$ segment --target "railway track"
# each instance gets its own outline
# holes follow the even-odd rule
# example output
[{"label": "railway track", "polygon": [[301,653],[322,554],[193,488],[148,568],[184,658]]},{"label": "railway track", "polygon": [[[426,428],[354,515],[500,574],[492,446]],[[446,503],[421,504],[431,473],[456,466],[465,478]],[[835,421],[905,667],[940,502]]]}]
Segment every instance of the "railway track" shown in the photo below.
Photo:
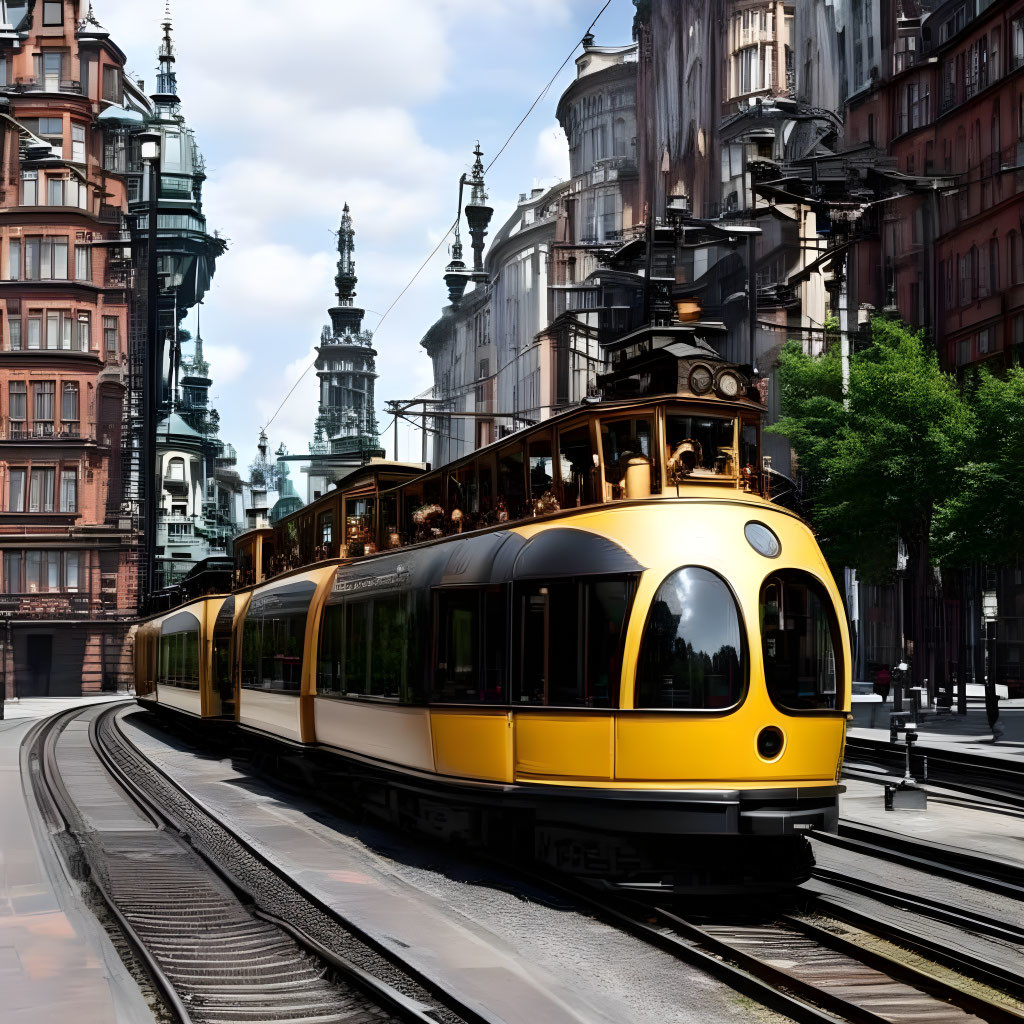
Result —
[{"label": "railway track", "polygon": [[997,858],[970,853],[959,848],[919,840],[868,825],[840,819],[838,834],[819,832],[810,833],[815,840],[856,853],[899,864],[1024,902],[1024,866]]},{"label": "railway track", "polygon": [[[951,751],[919,744],[915,745],[911,757],[911,769],[917,779],[925,779],[936,785],[999,805],[1024,810],[1024,762],[1018,767],[993,758],[961,751]],[[881,769],[899,777],[903,777],[906,755],[904,747],[881,740],[857,737],[847,739],[845,760],[855,765],[862,764]],[[863,779],[871,776],[859,775]]]},{"label": "railway track", "polygon": [[421,1024],[481,1024],[485,1017],[427,990],[391,959],[344,929],[334,914],[313,905],[256,853],[187,803],[180,791],[170,791],[170,806],[138,785],[147,772],[118,738],[111,722],[116,706],[101,711],[76,709],[41,723],[29,740],[33,784],[47,825],[65,854],[92,883],[141,965],[181,1024],[239,1024],[258,1021],[369,1024],[391,1020]]},{"label": "railway track", "polygon": [[[982,1020],[997,1024],[1024,1021],[1024,1003],[982,974],[983,963],[964,956],[959,965],[963,985],[914,965],[896,951],[888,954],[870,946],[870,937],[880,934],[875,922],[863,919],[868,946],[803,916],[783,911],[766,918],[724,921],[710,917],[702,919],[665,906],[588,892],[555,884],[602,918],[724,981],[742,994],[802,1024],[915,1024],[942,1024]],[[821,907],[819,914],[837,920],[830,908]],[[990,992],[979,994],[977,982],[990,986]]]},{"label": "railway track", "polygon": [[[993,1022],[1024,1021],[1024,990],[1011,971],[1002,972],[965,953],[940,958],[938,946],[922,939],[916,946],[864,915],[852,920],[825,899],[808,902],[814,917],[782,910],[767,920],[724,921],[683,916],[674,908],[572,886],[545,877],[533,879],[541,889],[565,895],[565,905],[581,907],[710,974],[751,999],[801,1024],[914,1024],[918,1021],[939,1024],[980,1020]],[[930,973],[898,956],[869,948],[828,925],[829,921],[849,924],[870,936],[882,937],[956,973],[965,981],[964,985]],[[142,755],[121,738],[114,718],[104,715],[94,731],[115,734],[107,745],[133,776],[147,777],[141,767]],[[987,923],[995,937],[1016,943],[1024,937],[1024,932],[1008,927],[996,934],[1000,925],[974,917],[962,925],[980,930]],[[167,777],[155,788],[173,788],[183,800],[185,792]],[[170,813],[170,820],[178,820],[181,810]],[[886,895],[874,888],[875,899]],[[227,822],[216,826],[226,832]]]}]

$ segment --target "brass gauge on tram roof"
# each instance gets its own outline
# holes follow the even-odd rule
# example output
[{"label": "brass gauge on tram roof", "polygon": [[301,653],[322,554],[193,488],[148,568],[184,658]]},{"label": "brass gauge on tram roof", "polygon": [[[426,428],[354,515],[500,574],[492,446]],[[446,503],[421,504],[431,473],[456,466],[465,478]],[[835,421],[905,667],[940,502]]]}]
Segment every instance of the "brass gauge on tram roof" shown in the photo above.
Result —
[{"label": "brass gauge on tram roof", "polygon": [[712,389],[714,382],[714,378],[711,368],[703,364],[698,364],[692,368],[689,377],[689,385],[690,389],[694,394],[701,395],[709,393]]},{"label": "brass gauge on tram roof", "polygon": [[741,385],[739,377],[733,372],[728,370],[720,372],[715,383],[715,388],[720,397],[727,399],[734,399],[738,397],[741,389]]}]

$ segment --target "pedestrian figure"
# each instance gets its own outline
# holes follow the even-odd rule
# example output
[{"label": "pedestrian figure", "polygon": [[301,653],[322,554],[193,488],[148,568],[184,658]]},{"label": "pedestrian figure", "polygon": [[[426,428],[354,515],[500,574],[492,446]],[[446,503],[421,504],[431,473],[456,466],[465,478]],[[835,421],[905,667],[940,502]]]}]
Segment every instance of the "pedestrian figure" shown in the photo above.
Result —
[{"label": "pedestrian figure", "polygon": [[891,686],[891,674],[885,666],[881,666],[876,674],[873,690],[875,693],[881,696],[883,703],[887,702]]}]

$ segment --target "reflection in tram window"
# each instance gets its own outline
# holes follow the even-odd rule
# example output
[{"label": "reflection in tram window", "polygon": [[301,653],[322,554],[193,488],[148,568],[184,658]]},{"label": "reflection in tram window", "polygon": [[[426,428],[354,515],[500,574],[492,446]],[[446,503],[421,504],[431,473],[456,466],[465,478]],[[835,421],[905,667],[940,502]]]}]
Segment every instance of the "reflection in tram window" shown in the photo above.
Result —
[{"label": "reflection in tram window", "polygon": [[393,493],[388,495],[383,495],[380,500],[380,534],[384,550],[393,549],[403,546],[398,516],[398,496]]},{"label": "reflection in tram window", "polygon": [[346,557],[353,558],[372,553],[376,550],[374,541],[375,535],[375,515],[376,501],[372,498],[345,499],[346,530],[344,542],[347,546]]},{"label": "reflection in tram window", "polygon": [[187,689],[198,690],[200,686],[199,667],[199,634],[197,629],[160,636],[158,673],[159,681],[166,684]]},{"label": "reflection in tram window", "polygon": [[736,477],[736,455],[734,445],[734,419],[708,416],[696,416],[669,414],[666,418],[666,442],[669,478],[677,484],[690,477]]},{"label": "reflection in tram window", "polygon": [[697,710],[723,710],[735,707],[742,698],[746,677],[746,657],[739,612],[733,595],[720,577],[705,568],[687,567],[672,573],[661,585],[654,598],[645,628],[637,671],[636,706],[642,708],[673,708]]},{"label": "reflection in tram window", "polygon": [[243,631],[241,687],[297,694],[301,687],[306,625],[309,607],[316,588],[314,583],[299,583],[254,596],[248,610]]},{"label": "reflection in tram window", "polygon": [[758,490],[761,470],[761,463],[759,451],[759,428],[757,424],[752,422],[744,422],[741,427],[740,438],[740,471],[742,475],[745,489],[750,490]]},{"label": "reflection in tram window", "polygon": [[641,499],[661,490],[657,478],[657,466],[654,458],[653,421],[648,419],[618,419],[610,421],[601,421],[601,436],[605,473],[605,500]]},{"label": "reflection in tram window", "polygon": [[785,570],[770,577],[763,585],[760,598],[761,631],[766,682],[770,697],[777,706],[790,711],[835,709],[840,706],[837,679],[838,626],[832,610],[832,603],[822,585],[807,574],[794,570]]},{"label": "reflection in tram window", "polygon": [[528,465],[529,475],[530,498],[533,514],[542,514],[559,510],[559,505],[554,490],[554,467],[551,435],[549,433],[531,439],[528,445],[529,461]]},{"label": "reflection in tram window", "polygon": [[564,503],[566,507],[578,507],[595,503],[596,499],[595,479],[596,475],[596,466],[590,432],[589,424],[585,422],[577,427],[559,432],[560,470]]},{"label": "reflection in tram window", "polygon": [[607,708],[617,706],[623,632],[633,587],[632,579],[564,580],[520,585],[516,588],[520,658],[519,684],[514,703],[566,707],[586,707]]}]

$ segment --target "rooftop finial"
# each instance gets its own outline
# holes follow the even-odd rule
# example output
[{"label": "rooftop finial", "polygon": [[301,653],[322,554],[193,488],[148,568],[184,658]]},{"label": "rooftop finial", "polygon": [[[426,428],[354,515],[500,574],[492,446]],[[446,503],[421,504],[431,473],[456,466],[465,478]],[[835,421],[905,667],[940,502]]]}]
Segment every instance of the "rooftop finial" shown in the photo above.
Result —
[{"label": "rooftop finial", "polygon": [[339,253],[338,272],[336,278],[340,306],[352,306],[357,280],[354,261],[355,235],[349,205],[345,202],[338,237],[338,249]]}]

